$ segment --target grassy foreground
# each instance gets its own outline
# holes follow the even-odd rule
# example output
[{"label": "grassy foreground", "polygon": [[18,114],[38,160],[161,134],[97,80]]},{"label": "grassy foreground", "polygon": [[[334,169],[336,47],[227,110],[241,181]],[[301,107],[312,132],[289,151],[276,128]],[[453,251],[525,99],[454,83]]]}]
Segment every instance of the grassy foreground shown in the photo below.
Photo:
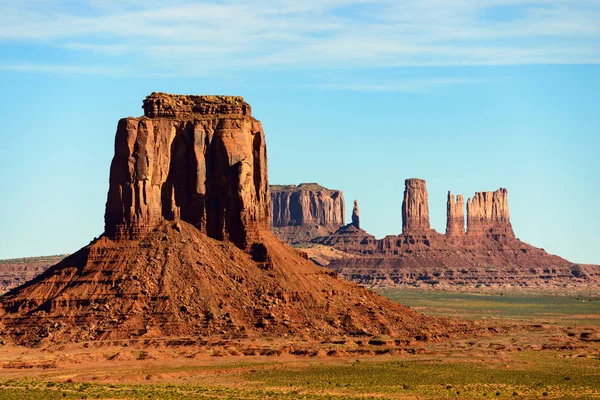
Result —
[{"label": "grassy foreground", "polygon": [[[312,398],[319,399],[368,398],[385,398],[396,399],[425,397],[432,398],[579,398],[583,399],[600,398],[600,375],[598,359],[585,358],[561,359],[552,354],[538,354],[526,353],[503,364],[496,361],[444,362],[443,358],[387,360],[346,361],[330,362],[308,361],[301,365],[297,362],[285,362],[268,365],[238,364],[233,367],[223,366],[219,367],[219,384],[152,383],[154,373],[161,374],[161,368],[148,367],[147,374],[148,382],[141,384],[56,382],[52,376],[45,380],[34,379],[2,380],[0,384],[0,399],[99,399],[185,399],[208,398],[257,399],[267,398],[278,399]],[[188,369],[189,376],[206,371],[201,367]],[[240,371],[240,366],[247,367]]]},{"label": "grassy foreground", "polygon": [[383,289],[377,292],[392,300],[411,307],[416,310],[432,316],[444,316],[475,320],[480,319],[499,319],[524,323],[550,323],[560,325],[593,325],[600,326],[600,293],[578,293],[568,297],[561,293],[552,293],[515,291],[498,294],[477,294],[452,292],[415,291],[411,290]]}]

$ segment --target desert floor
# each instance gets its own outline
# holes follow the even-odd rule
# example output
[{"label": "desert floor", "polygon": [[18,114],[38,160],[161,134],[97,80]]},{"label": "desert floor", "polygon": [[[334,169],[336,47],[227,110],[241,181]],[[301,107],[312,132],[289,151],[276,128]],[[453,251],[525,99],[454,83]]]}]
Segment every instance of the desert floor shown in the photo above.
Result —
[{"label": "desert floor", "polygon": [[0,345],[0,399],[195,399],[199,398],[232,399],[293,399],[302,398],[329,399],[362,398],[389,399],[446,398],[600,398],[600,293],[582,291],[566,295],[560,291],[509,291],[478,294],[384,289],[382,294],[428,315],[448,316],[474,320],[492,328],[489,334],[449,340],[433,340],[398,343],[391,338],[374,340],[333,338],[319,342],[304,339],[166,340],[159,339],[102,343],[79,343],[62,347],[56,345],[28,348]]}]

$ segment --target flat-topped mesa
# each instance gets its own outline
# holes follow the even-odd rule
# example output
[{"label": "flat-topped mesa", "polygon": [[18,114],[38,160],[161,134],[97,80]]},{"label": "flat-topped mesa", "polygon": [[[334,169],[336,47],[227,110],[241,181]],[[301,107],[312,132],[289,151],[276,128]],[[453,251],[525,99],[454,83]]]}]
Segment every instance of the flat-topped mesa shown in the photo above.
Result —
[{"label": "flat-topped mesa", "polygon": [[467,233],[469,237],[480,237],[487,236],[497,240],[504,238],[514,238],[515,236],[510,221],[508,205],[508,195],[506,189],[501,188],[494,192],[477,192],[474,197],[468,200],[467,205]]},{"label": "flat-topped mesa", "polygon": [[224,115],[237,116],[251,116],[251,108],[249,104],[244,101],[243,97],[239,96],[207,95],[193,96],[195,95],[177,95],[154,92],[143,101],[144,116],[151,118],[155,118],[160,117],[167,118],[179,118],[195,116]]},{"label": "flat-topped mesa", "polygon": [[250,108],[241,97],[211,96],[185,96],[154,93],[144,100],[145,117],[121,119],[118,124],[115,141],[115,153],[111,164],[109,189],[105,217],[105,234],[112,239],[139,239],[147,234],[162,221],[179,218],[194,225],[209,236],[218,240],[228,239],[241,248],[249,248],[260,229],[268,230],[270,201],[268,187],[266,146],[261,122],[250,116]]},{"label": "flat-topped mesa", "polygon": [[340,190],[330,190],[322,186],[315,183],[303,183],[297,186],[295,185],[273,185],[270,187],[271,197],[271,212],[272,218],[271,225],[275,227],[298,226],[317,225],[331,227],[338,227],[344,225],[344,220],[345,208],[343,194]]},{"label": "flat-topped mesa", "polygon": [[351,218],[352,222],[351,223],[355,228],[360,229],[360,220],[358,204],[357,200],[354,200],[354,204]]},{"label": "flat-topped mesa", "polygon": [[402,205],[402,209],[403,235],[424,235],[430,232],[430,227],[428,211],[428,197],[425,180],[412,178],[405,180],[405,184],[404,197]]},{"label": "flat-topped mesa", "polygon": [[464,199],[462,195],[457,195],[455,200],[455,196],[448,192],[447,209],[447,216],[446,235],[449,237],[463,237],[465,233]]}]

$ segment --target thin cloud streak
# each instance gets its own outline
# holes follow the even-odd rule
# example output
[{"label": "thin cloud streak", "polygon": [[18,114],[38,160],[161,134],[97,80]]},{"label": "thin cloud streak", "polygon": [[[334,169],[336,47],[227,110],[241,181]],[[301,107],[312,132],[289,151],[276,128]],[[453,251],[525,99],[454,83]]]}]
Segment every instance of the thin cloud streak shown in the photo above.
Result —
[{"label": "thin cloud streak", "polygon": [[432,90],[441,87],[462,84],[471,84],[489,82],[493,80],[485,79],[459,78],[428,78],[426,79],[419,79],[407,80],[396,82],[374,83],[361,84],[359,83],[328,83],[316,85],[316,87],[322,89],[347,91],[368,92],[391,92],[400,93],[423,94],[428,93]]},{"label": "thin cloud streak", "polygon": [[[453,66],[551,64],[600,64],[600,3],[588,0],[538,0],[533,2],[510,0],[491,0],[475,2],[426,0],[406,2],[391,0],[308,0],[303,2],[264,0],[257,1],[201,2],[178,1],[170,3],[130,0],[117,3],[100,0],[87,0],[75,8],[66,1],[31,0],[22,2],[0,2],[3,12],[0,16],[0,43],[48,47],[67,56],[75,52],[97,64],[106,63],[108,72],[121,73],[120,65],[127,65],[126,70],[144,69],[148,74],[197,74],[203,76],[229,71],[295,70],[380,68],[410,66]],[[45,60],[31,61],[22,56],[23,70],[50,72],[52,62]],[[103,67],[82,67],[81,70],[103,72]],[[70,68],[55,66],[57,72]]]},{"label": "thin cloud streak", "polygon": [[129,74],[131,72],[122,68],[114,68],[102,66],[90,66],[68,65],[39,64],[33,63],[18,63],[16,64],[0,64],[0,71],[7,71],[33,73],[47,73],[70,74],[95,75],[108,75],[112,76]]}]

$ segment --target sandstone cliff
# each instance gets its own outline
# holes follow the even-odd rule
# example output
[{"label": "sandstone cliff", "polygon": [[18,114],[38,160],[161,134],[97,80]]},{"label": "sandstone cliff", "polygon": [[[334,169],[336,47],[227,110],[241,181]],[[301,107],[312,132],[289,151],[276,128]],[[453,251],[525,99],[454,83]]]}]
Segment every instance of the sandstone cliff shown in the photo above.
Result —
[{"label": "sandstone cliff", "polygon": [[449,237],[463,237],[465,234],[464,199],[462,195],[457,195],[456,198],[448,191],[447,210],[447,214],[446,235]]},{"label": "sandstone cliff", "polygon": [[402,220],[403,222],[402,231],[404,235],[421,235],[429,233],[430,229],[428,206],[428,196],[425,181],[420,179],[405,179],[405,187],[404,196],[402,204]]},{"label": "sandstone cliff", "polygon": [[467,233],[470,238],[480,238],[484,236],[488,236],[498,240],[505,238],[511,239],[515,237],[510,221],[508,206],[508,195],[506,189],[501,188],[494,192],[476,192],[473,198],[469,199],[467,203]]},{"label": "sandstone cliff", "polygon": [[271,199],[271,225],[274,232],[283,240],[290,243],[294,243],[302,241],[307,241],[315,237],[330,234],[344,224],[345,214],[345,207],[343,193],[338,190],[331,190],[315,183],[304,183],[297,185],[270,185]]},{"label": "sandstone cliff", "polygon": [[183,96],[152,93],[144,102],[145,117],[121,119],[118,124],[115,142],[115,154],[111,165],[109,190],[105,218],[105,234],[112,239],[138,239],[148,233],[163,219],[172,220],[179,218],[194,225],[209,236],[218,239],[227,238],[243,249],[250,245],[258,227],[269,227],[269,198],[268,193],[265,139],[261,124],[251,116],[251,108],[241,97],[223,96]]}]

